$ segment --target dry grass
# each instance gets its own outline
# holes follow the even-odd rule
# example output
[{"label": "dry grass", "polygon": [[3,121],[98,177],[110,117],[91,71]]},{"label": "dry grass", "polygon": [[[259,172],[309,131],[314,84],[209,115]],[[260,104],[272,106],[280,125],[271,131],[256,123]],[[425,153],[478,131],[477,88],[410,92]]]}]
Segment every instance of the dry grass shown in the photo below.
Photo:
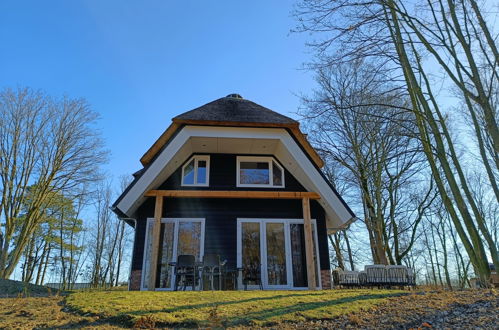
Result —
[{"label": "dry grass", "polygon": [[85,317],[68,313],[63,310],[64,306],[63,302],[64,298],[59,296],[51,297],[39,297],[17,298],[4,298],[0,299],[0,328],[5,329],[18,329],[41,328],[68,328],[82,326],[86,324],[90,324],[95,321],[95,318]]},{"label": "dry grass", "polygon": [[10,280],[0,279],[0,298],[5,297],[16,297],[21,296],[26,297],[49,296],[56,294],[58,294],[57,290],[53,290],[47,287],[18,281]]},{"label": "dry grass", "polygon": [[[498,321],[498,295],[492,290],[474,290],[451,292],[439,290],[404,292],[392,290],[331,290],[321,291],[176,292],[83,291],[71,293],[66,297],[56,296],[48,297],[0,298],[0,329],[49,328],[97,328],[101,329],[118,328],[204,327],[219,328],[230,326],[237,327],[251,327],[266,326],[299,329],[322,328],[420,328],[425,322],[436,327],[453,327],[459,325],[470,328],[489,327]],[[434,323],[443,318],[442,324]]]}]

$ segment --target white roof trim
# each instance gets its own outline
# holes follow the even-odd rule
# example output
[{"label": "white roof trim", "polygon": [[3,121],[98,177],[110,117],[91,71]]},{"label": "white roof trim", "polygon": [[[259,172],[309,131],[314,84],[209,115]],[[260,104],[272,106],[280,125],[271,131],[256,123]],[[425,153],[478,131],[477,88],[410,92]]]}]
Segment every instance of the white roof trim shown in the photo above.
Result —
[{"label": "white roof trim", "polygon": [[192,153],[198,151],[193,149],[188,140],[192,137],[221,138],[248,139],[265,139],[276,140],[280,142],[273,153],[282,164],[307,190],[319,193],[322,197],[317,201],[325,208],[328,230],[334,230],[348,225],[352,220],[352,215],[321,175],[316,168],[298,145],[285,129],[277,128],[224,127],[200,126],[188,126],[182,128],[178,133],[159,154],[129,191],[125,195],[117,205],[120,210],[132,218],[137,209],[145,199],[144,194],[148,191],[156,188],[164,182]]}]

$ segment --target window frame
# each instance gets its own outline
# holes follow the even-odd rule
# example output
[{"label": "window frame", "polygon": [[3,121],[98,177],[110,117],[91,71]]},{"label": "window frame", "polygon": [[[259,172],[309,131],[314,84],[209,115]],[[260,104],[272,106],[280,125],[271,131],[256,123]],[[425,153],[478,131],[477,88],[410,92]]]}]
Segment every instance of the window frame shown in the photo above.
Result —
[{"label": "window frame", "polygon": [[[277,289],[298,290],[308,290],[308,287],[295,287],[292,272],[292,256],[290,230],[290,224],[304,224],[304,219],[299,218],[281,219],[268,218],[265,217],[261,218],[237,218],[237,245],[236,264],[237,268],[242,268],[242,223],[259,223],[260,239],[260,256],[261,260],[260,271],[261,276],[260,279],[264,290],[268,289],[273,290]],[[267,250],[266,229],[265,227],[267,223],[283,223],[285,227],[285,235],[286,239],[285,248],[286,250],[288,285],[268,285],[268,274],[266,269],[267,265]],[[313,240],[316,259],[316,274],[318,281],[316,284],[316,289],[322,289],[322,282],[320,266],[321,259],[319,246],[317,220],[313,217],[311,220],[313,235]],[[238,290],[243,290],[244,288],[241,277],[238,277],[237,284]],[[248,285],[248,289],[259,289],[258,285]]]},{"label": "window frame", "polygon": [[[182,167],[181,180],[181,186],[194,187],[192,186],[203,187],[207,187],[209,186],[210,168],[210,156],[208,155],[193,155],[187,162],[186,161]],[[192,160],[194,160],[194,183],[190,184],[191,183],[185,183],[184,181],[185,175],[185,168],[189,165]],[[198,183],[198,162],[200,161],[206,161],[206,182],[204,183]]]},{"label": "window frame", "polygon": [[[236,187],[249,187],[256,188],[260,187],[271,188],[285,188],[285,172],[284,168],[274,157],[270,156],[237,156],[236,163],[237,163],[236,174]],[[269,167],[269,184],[244,184],[240,182],[240,166],[241,162],[255,162],[268,163]],[[282,185],[274,185],[273,168],[273,162],[280,168],[281,172],[281,177]]]},{"label": "window frame", "polygon": [[[175,262],[178,255],[178,233],[180,222],[197,222],[201,223],[200,257],[202,261],[204,256],[205,234],[205,218],[161,218],[161,224],[174,223],[173,251],[173,258],[170,262]],[[146,272],[150,271],[146,268],[150,266],[150,255],[147,257],[147,252],[149,241],[153,238],[149,234],[149,226],[153,225],[156,220],[153,218],[147,218],[146,225],[144,244],[141,278],[141,284],[140,291],[148,291],[148,284],[146,281]],[[174,291],[175,276],[173,274],[170,285],[170,288],[161,288],[155,287],[154,291]],[[158,252],[162,247],[163,246],[158,246]],[[186,289],[190,291],[190,288]]]}]

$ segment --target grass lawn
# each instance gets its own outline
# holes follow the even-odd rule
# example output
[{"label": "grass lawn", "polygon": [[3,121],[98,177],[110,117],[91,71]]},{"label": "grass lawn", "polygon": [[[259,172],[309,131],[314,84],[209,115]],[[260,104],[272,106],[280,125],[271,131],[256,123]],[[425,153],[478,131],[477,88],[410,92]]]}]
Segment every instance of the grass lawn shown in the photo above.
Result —
[{"label": "grass lawn", "polygon": [[385,301],[390,297],[399,296],[408,292],[393,290],[361,290],[295,291],[241,291],[167,292],[124,292],[114,291],[76,292],[69,295],[66,299],[66,305],[74,311],[87,315],[93,315],[130,324],[154,324],[158,326],[179,326],[190,327],[254,325],[264,326],[275,325],[285,322],[290,322],[314,320],[328,320],[340,315],[369,309]]},{"label": "grass lawn", "polygon": [[57,290],[52,290],[44,286],[41,286],[28,283],[24,283],[19,281],[9,280],[0,279],[0,298],[3,297],[31,296],[45,296],[49,294],[56,293]]}]

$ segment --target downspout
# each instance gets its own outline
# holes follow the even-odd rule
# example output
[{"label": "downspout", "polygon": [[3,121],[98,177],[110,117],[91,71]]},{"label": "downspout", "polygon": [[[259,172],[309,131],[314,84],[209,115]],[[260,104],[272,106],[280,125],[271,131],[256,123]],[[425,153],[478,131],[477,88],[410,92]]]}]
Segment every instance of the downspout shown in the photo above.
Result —
[{"label": "downspout", "polygon": [[[111,209],[118,217],[121,221],[133,221],[134,224],[133,227],[136,234],[137,224],[137,220],[134,218],[127,217],[127,215],[115,206],[112,206]],[[131,261],[129,268],[128,287],[128,291],[130,291],[130,286],[132,270],[132,263]],[[132,261],[134,260],[134,256],[135,250],[132,246]],[[133,247],[135,244],[135,234],[134,236],[134,240]]]},{"label": "downspout", "polygon": [[[135,250],[133,247],[135,244],[135,234],[134,235],[134,242],[132,248],[132,256],[131,261],[129,267],[128,287],[128,291],[130,291],[130,287],[132,271],[132,261],[134,260],[134,256]],[[135,232],[137,227],[137,220],[133,218],[118,218],[122,221],[126,221],[126,220],[135,222],[133,227],[134,229],[134,234]]]}]

